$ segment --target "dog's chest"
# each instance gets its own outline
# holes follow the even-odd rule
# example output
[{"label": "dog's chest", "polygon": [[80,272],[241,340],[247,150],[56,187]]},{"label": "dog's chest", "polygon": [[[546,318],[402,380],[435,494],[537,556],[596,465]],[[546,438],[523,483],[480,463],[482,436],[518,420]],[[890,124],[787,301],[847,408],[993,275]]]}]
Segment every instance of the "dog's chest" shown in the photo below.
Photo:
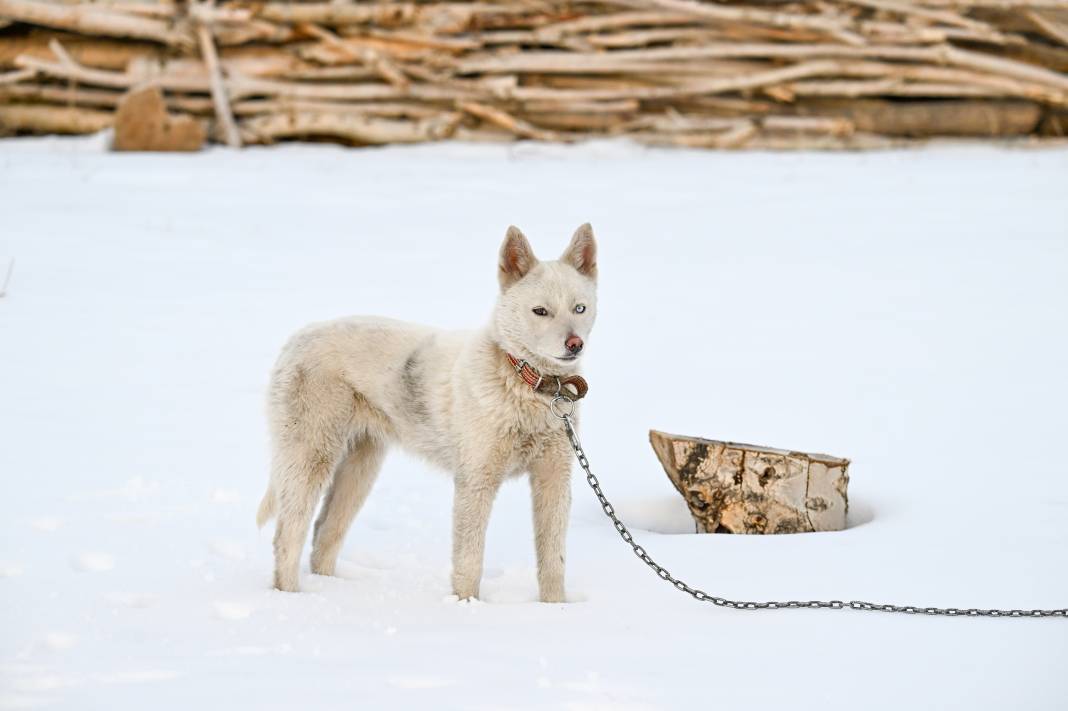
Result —
[{"label": "dog's chest", "polygon": [[502,433],[501,450],[507,460],[506,470],[510,473],[517,473],[528,470],[533,463],[546,457],[550,452],[554,452],[559,448],[562,431],[558,432],[550,427],[551,423],[546,422],[542,425],[533,427],[513,427]]},{"label": "dog's chest", "polygon": [[517,436],[513,444],[513,456],[518,459],[526,463],[543,455],[546,448],[547,433],[542,432],[537,434],[533,433],[525,433]]},{"label": "dog's chest", "polygon": [[566,463],[570,450],[562,421],[552,414],[547,400],[541,397],[519,395],[502,399],[484,408],[478,419],[481,444],[487,457],[486,466],[507,476],[520,475],[542,464],[559,469],[561,458]]}]

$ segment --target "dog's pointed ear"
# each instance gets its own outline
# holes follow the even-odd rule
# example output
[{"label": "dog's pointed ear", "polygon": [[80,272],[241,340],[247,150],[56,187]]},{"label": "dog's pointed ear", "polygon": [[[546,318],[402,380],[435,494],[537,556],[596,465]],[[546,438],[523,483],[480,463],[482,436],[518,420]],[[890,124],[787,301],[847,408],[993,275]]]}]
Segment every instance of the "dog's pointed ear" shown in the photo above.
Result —
[{"label": "dog's pointed ear", "polygon": [[586,222],[576,230],[569,245],[561,257],[562,262],[569,264],[582,274],[592,279],[596,279],[597,274],[596,243],[591,225]]},{"label": "dog's pointed ear", "polygon": [[498,277],[502,291],[508,288],[523,277],[536,265],[538,261],[525,235],[516,226],[509,226],[500,251]]}]

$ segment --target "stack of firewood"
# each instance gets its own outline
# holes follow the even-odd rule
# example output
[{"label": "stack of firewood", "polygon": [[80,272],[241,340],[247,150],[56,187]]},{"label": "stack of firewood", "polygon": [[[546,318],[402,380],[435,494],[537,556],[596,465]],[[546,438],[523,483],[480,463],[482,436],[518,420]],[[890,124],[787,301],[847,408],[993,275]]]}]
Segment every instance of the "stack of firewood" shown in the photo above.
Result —
[{"label": "stack of firewood", "polygon": [[425,0],[421,2],[65,2],[61,0],[0,0],[0,133],[89,133],[115,125],[117,109],[130,91],[156,93],[170,119],[196,121],[215,140],[235,145],[293,139],[332,140],[361,145],[454,139],[571,141],[619,135],[650,144],[730,148],[876,147],[937,136],[1058,138],[1068,132],[1068,0]]}]

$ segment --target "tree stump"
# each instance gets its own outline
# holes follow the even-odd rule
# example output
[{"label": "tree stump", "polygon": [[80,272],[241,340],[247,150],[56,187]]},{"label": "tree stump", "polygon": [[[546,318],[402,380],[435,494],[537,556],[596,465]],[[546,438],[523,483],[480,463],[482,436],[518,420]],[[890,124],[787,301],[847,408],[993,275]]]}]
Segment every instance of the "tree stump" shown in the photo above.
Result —
[{"label": "tree stump", "polygon": [[161,90],[154,85],[131,89],[120,101],[115,116],[112,150],[120,151],[199,151],[206,140],[206,130],[199,120],[189,115],[172,115],[168,113]]},{"label": "tree stump", "polygon": [[849,459],[669,434],[650,430],[650,441],[670,480],[685,499],[700,532],[766,534],[841,530],[845,528],[848,505],[847,491]]}]

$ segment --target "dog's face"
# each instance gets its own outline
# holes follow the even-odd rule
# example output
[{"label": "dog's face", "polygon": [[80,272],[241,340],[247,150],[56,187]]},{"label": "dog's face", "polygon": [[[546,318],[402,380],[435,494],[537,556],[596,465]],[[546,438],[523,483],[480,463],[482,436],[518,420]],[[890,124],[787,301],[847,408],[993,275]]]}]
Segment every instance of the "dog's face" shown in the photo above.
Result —
[{"label": "dog's face", "polygon": [[503,346],[515,357],[526,360],[544,373],[565,374],[574,371],[586,350],[587,340],[596,316],[596,245],[590,224],[585,224],[577,229],[559,261],[540,262],[536,257],[523,233],[515,227],[509,228],[500,252],[498,273],[501,289],[494,316],[494,326]]}]

